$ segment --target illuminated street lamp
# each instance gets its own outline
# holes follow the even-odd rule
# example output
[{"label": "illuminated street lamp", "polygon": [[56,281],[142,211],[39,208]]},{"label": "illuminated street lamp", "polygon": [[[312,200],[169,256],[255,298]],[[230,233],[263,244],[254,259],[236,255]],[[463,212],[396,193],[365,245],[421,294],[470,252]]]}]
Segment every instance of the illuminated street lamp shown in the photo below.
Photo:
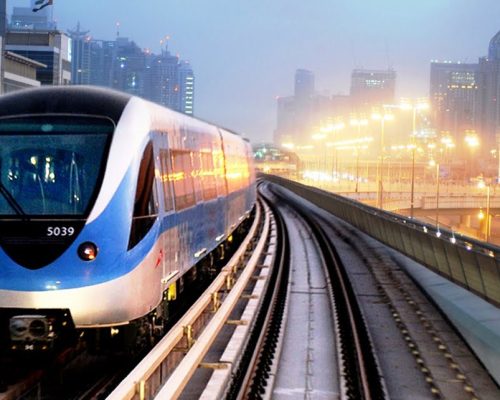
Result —
[{"label": "illuminated street lamp", "polygon": [[[354,119],[350,120],[350,126],[356,126],[357,128],[357,139],[360,140],[360,136],[361,126],[365,126],[368,125],[368,120],[364,119]],[[359,145],[360,144],[356,145],[356,179],[355,190],[356,194],[358,192],[359,178]]]},{"label": "illuminated street lamp", "polygon": [[393,114],[383,114],[375,113],[370,117],[374,120],[380,121],[381,129],[380,154],[378,171],[377,172],[377,204],[378,208],[383,209],[383,170],[384,148],[384,141],[385,121],[390,121],[394,120]]},{"label": "illuminated street lamp", "polygon": [[467,147],[471,150],[470,154],[469,169],[469,179],[472,175],[473,170],[472,172],[473,155],[472,155],[475,148],[479,147],[480,143],[479,138],[475,131],[471,130],[466,130],[464,140]]},{"label": "illuminated street lamp", "polygon": [[436,160],[431,160],[429,164],[430,164],[431,167],[435,166],[436,168],[436,218],[435,216],[437,230],[439,231],[439,203],[440,173],[440,164],[436,162],[434,161]]},{"label": "illuminated street lamp", "polygon": [[[485,242],[489,242],[490,235],[491,231],[491,225],[490,204],[490,184],[486,184],[482,179],[480,182],[479,180],[478,187],[481,189],[486,188],[487,199],[486,200],[486,216],[485,214],[486,219],[485,224],[486,222],[485,231]],[[484,215],[483,213],[483,217],[484,219]],[[480,219],[482,219],[481,217],[480,215]]]},{"label": "illuminated street lamp", "polygon": [[415,174],[415,153],[416,147],[415,143],[416,131],[416,114],[418,110],[426,110],[429,108],[429,104],[424,101],[418,101],[414,103],[403,102],[400,107],[403,110],[412,110],[412,135],[411,133],[412,141],[412,161],[411,184],[410,207],[410,217],[413,218],[414,214],[414,196]]}]

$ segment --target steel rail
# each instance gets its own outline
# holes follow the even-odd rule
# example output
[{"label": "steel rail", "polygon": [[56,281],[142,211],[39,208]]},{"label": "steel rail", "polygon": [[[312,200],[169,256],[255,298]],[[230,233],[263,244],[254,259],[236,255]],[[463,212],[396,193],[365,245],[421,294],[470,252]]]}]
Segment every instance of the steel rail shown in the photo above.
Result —
[{"label": "steel rail", "polygon": [[333,298],[332,306],[338,332],[338,344],[342,359],[341,371],[342,392],[346,399],[367,400],[383,399],[387,398],[387,393],[376,355],[364,317],[344,266],[334,246],[319,223],[312,217],[298,204],[288,201],[288,204],[292,206],[310,227],[321,249]]},{"label": "steel rail", "polygon": [[282,216],[271,202],[267,200],[275,218],[277,233],[275,264],[269,277],[268,288],[263,300],[256,323],[245,351],[247,355],[242,357],[246,362],[239,363],[239,373],[235,374],[227,399],[259,398],[262,392],[269,392],[272,382],[269,382],[269,371],[275,359],[277,344],[279,340],[284,318],[287,295],[290,260],[290,247],[287,230]]}]

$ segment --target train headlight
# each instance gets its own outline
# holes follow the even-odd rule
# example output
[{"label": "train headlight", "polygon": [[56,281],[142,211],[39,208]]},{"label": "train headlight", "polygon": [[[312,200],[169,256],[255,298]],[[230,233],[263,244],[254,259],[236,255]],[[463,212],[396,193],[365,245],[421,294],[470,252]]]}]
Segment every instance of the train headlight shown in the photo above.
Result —
[{"label": "train headlight", "polygon": [[87,261],[91,261],[95,259],[97,255],[98,251],[97,247],[94,243],[90,242],[83,242],[78,248],[78,255],[82,260]]}]

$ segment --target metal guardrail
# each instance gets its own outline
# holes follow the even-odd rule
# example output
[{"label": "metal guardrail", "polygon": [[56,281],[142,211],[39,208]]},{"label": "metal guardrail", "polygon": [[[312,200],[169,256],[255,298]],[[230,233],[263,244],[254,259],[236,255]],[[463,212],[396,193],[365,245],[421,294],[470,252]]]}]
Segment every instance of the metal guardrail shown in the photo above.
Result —
[{"label": "metal guardrail", "polygon": [[395,249],[439,274],[480,296],[493,305],[500,308],[500,247],[488,244],[452,231],[369,206],[347,198],[312,187],[271,175],[262,175],[266,180],[279,184],[336,216],[346,221],[383,243]]},{"label": "metal guardrail", "polygon": [[[191,376],[198,367],[201,360],[218,332],[226,322],[230,312],[240,297],[242,291],[254,270],[268,234],[270,222],[269,213],[262,210],[258,206],[255,220],[249,233],[243,243],[217,277],[192,307],[113,391],[106,400],[142,400],[155,398],[160,399],[173,399],[178,397]],[[257,246],[244,271],[238,275],[236,282],[235,270],[240,266],[240,261],[249,247],[250,243],[256,237],[260,237]],[[213,295],[219,293],[229,282],[231,283],[227,296],[222,299]],[[263,229],[262,234],[258,231],[261,219],[263,219]],[[214,298],[217,304],[217,311],[213,314]],[[206,322],[206,318],[210,313],[210,320]],[[180,353],[186,356],[176,357]],[[175,359],[170,359],[173,354]]]}]

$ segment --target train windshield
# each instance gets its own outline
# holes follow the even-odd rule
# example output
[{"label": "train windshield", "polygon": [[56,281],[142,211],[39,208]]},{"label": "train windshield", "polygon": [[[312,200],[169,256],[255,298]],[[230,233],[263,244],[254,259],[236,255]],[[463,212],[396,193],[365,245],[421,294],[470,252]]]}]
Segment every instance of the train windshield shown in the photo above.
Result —
[{"label": "train windshield", "polygon": [[97,189],[101,183],[107,153],[114,128],[114,124],[109,119],[93,117],[56,116],[26,116],[17,118],[0,119],[0,216],[5,217],[23,217],[54,215],[62,216],[83,217],[87,215],[97,194]]}]

